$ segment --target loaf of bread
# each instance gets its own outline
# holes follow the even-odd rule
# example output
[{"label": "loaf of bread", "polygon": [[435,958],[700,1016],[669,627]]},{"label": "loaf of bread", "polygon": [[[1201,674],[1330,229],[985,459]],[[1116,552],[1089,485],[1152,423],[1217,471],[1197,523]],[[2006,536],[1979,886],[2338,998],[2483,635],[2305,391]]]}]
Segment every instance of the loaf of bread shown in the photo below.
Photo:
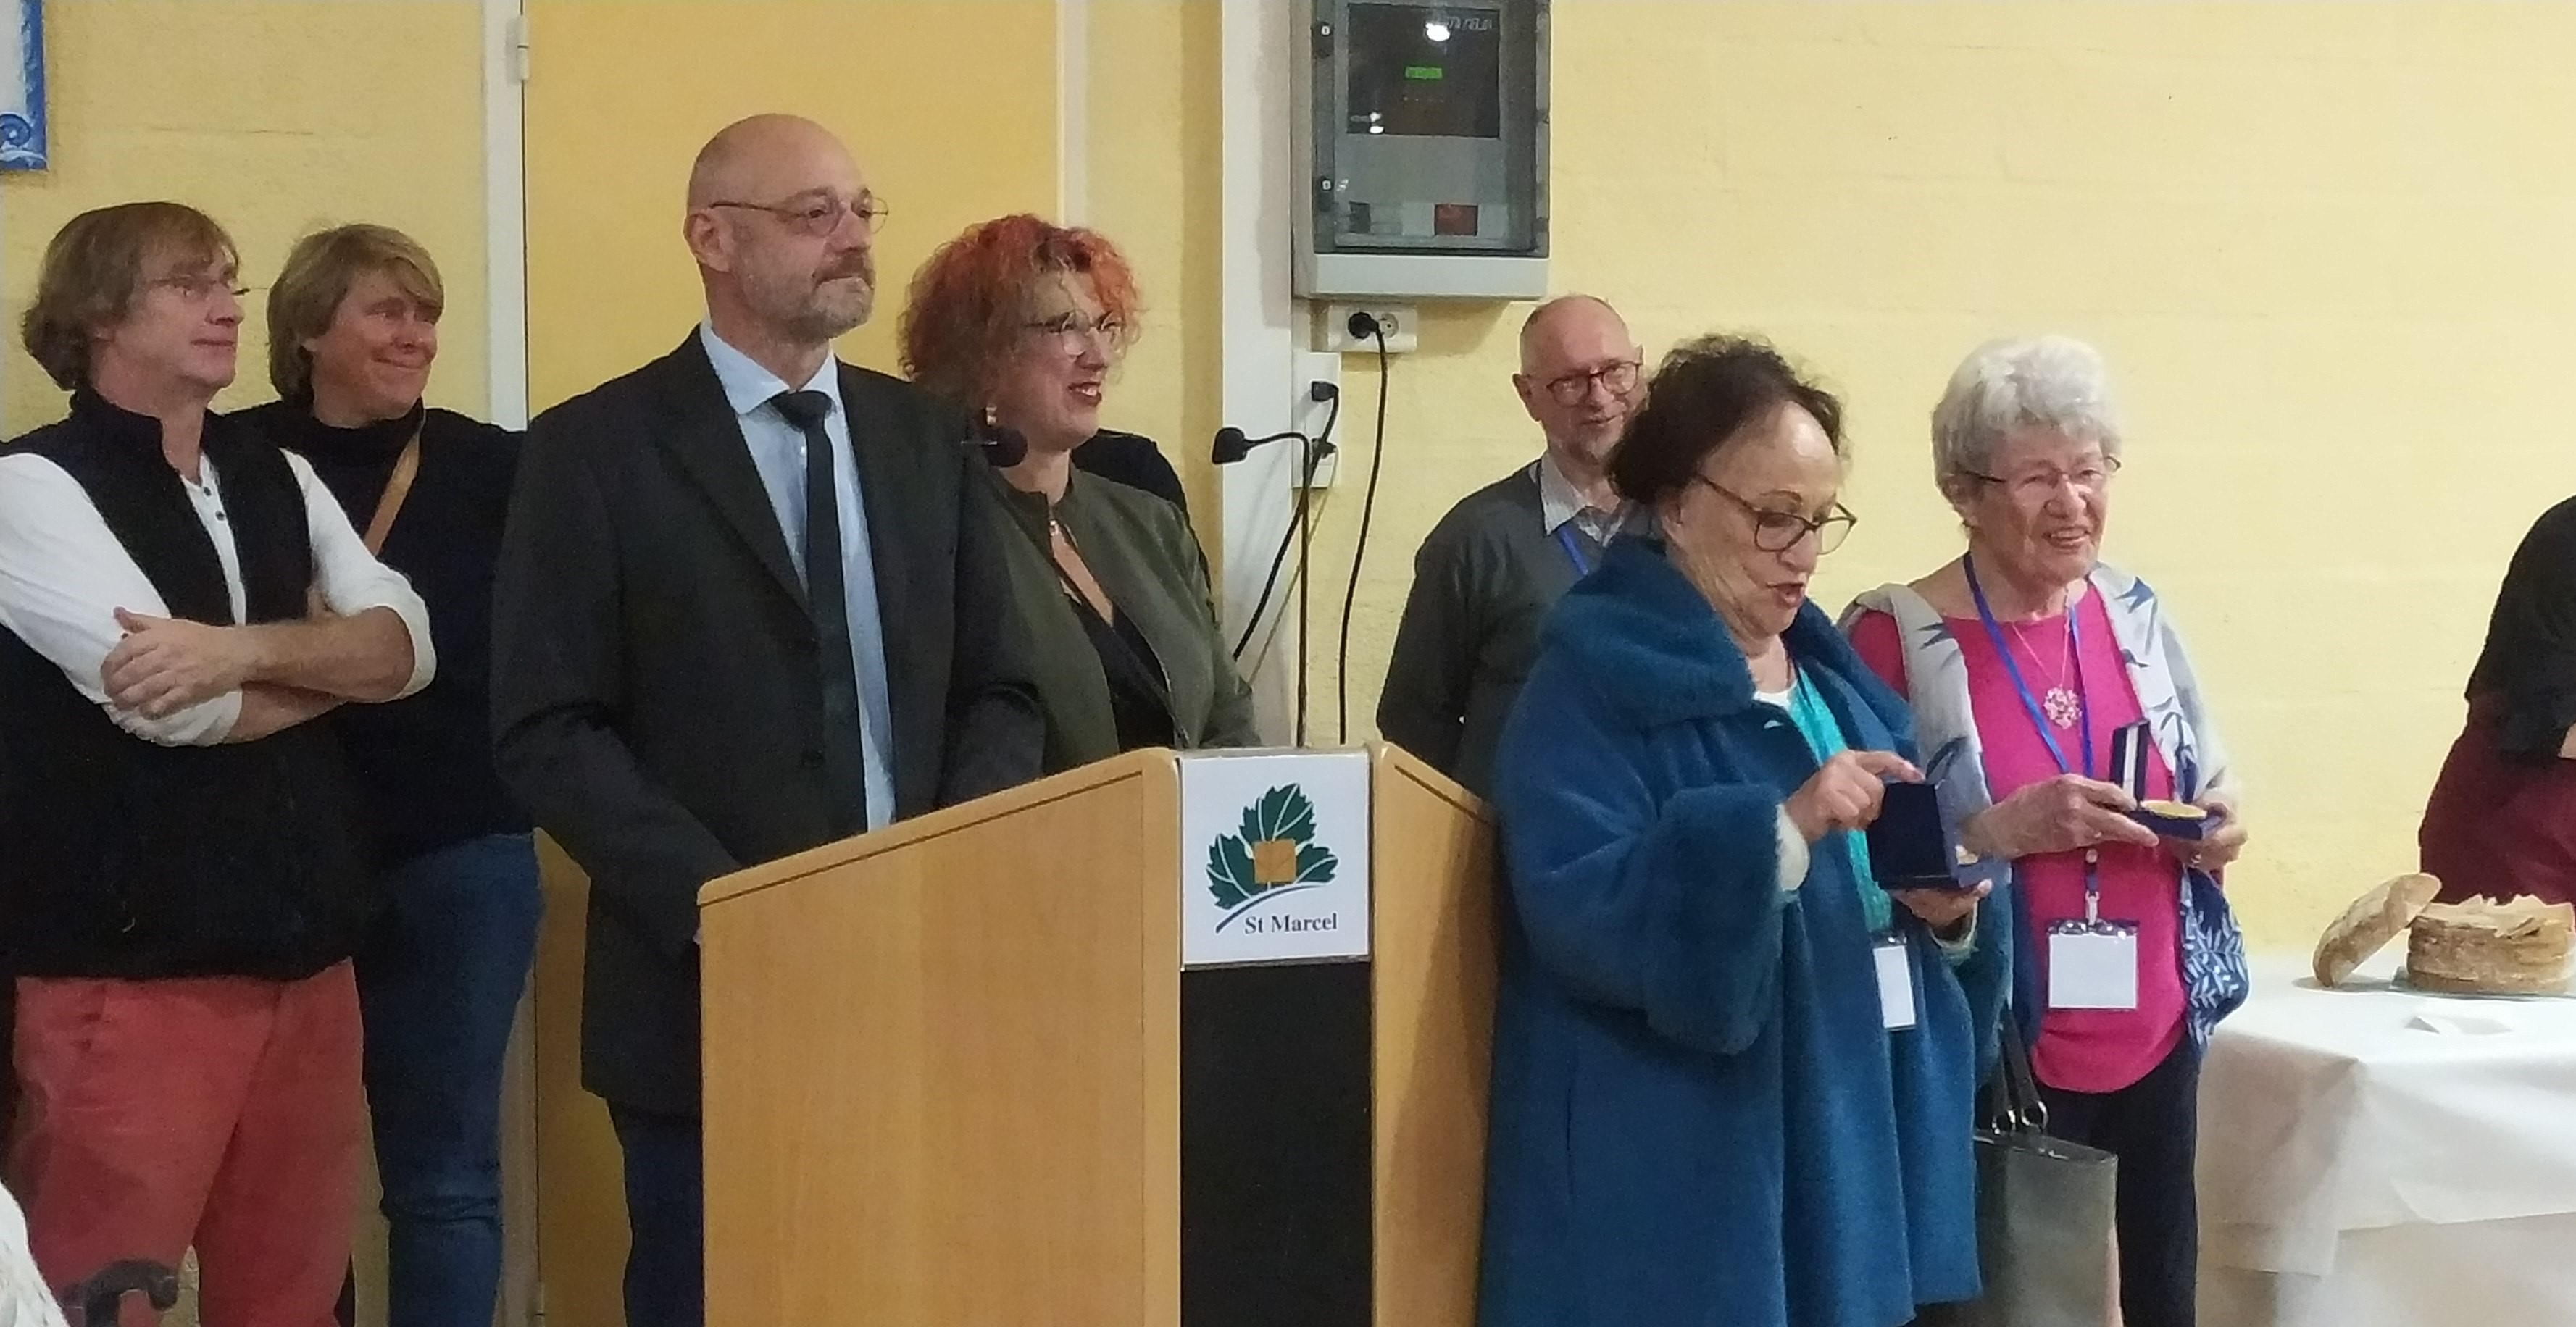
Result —
[{"label": "loaf of bread", "polygon": [[2349,978],[2356,968],[2405,929],[2438,894],[2442,883],[2432,875],[2408,874],[2386,881],[2354,901],[2325,929],[2314,952],[2312,967],[2319,984],[2333,988]]},{"label": "loaf of bread", "polygon": [[2484,994],[2564,994],[2569,989],[2572,959],[2576,959],[2576,907],[2521,895],[2501,904],[2483,895],[2458,904],[2437,904],[2424,908],[2411,925],[2406,978],[2408,984],[2423,990]]}]

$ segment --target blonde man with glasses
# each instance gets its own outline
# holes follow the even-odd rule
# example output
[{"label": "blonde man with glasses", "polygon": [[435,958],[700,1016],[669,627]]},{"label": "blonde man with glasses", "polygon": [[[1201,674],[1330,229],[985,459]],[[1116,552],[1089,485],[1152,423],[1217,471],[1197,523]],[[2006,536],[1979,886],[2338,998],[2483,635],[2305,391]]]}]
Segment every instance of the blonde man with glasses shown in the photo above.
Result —
[{"label": "blonde man with glasses", "polygon": [[371,554],[307,463],[207,407],[233,377],[241,313],[234,244],[210,218],[176,203],[131,203],[81,214],[49,243],[24,325],[26,349],[71,396],[69,415],[0,452],[0,821],[0,966],[17,976],[15,1069],[24,1095],[9,1183],[26,1201],[35,1257],[49,1286],[75,1287],[130,1259],[172,1267],[196,1249],[206,1327],[328,1327],[345,1273],[360,1166],[360,1021],[350,960],[374,901],[352,783],[333,733],[312,721],[348,702],[386,702],[419,692],[435,672],[426,609],[408,584]]},{"label": "blonde man with glasses", "polygon": [[1616,310],[1599,298],[1573,294],[1542,304],[1522,327],[1514,391],[1546,440],[1542,457],[1461,500],[1434,529],[1415,556],[1415,578],[1401,621],[1376,719],[1381,733],[1480,794],[1488,792],[1501,726],[1538,651],[1540,623],[1562,594],[1598,564],[1613,541],[1653,530],[1653,515],[1618,495],[1607,476],[1607,461],[1641,395],[1641,353]]}]

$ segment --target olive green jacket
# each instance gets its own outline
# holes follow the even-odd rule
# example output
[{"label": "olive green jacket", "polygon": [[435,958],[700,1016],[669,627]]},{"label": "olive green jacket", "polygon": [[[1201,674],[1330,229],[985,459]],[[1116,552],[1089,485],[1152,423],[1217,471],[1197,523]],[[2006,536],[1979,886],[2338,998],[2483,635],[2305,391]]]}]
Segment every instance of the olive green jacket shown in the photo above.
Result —
[{"label": "olive green jacket", "polygon": [[[1208,596],[1208,580],[1199,546],[1178,507],[1152,494],[1074,470],[1055,513],[1118,613],[1131,619],[1157,656],[1167,685],[1177,748],[1244,747],[1256,743],[1251,696],[1225,647]],[[1119,753],[1108,683],[1095,648],[1044,547],[1048,532],[1044,495],[1018,491],[997,471],[988,471],[992,501],[978,504],[1005,551],[1011,604],[1033,636],[1034,678],[1046,724],[1045,769],[1055,773]]]}]

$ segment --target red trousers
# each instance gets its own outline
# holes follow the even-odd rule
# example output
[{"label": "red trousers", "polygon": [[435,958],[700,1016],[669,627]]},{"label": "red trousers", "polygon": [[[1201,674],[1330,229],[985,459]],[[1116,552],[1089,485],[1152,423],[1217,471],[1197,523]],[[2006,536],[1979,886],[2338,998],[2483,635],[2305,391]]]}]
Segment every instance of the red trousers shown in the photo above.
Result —
[{"label": "red trousers", "polygon": [[[199,1314],[204,1327],[330,1327],[351,1251],[352,1221],[362,1163],[361,1026],[350,964],[343,963],[300,982],[208,977],[143,981],[21,978],[17,984],[15,1063],[23,1094],[9,1179],[26,1207],[35,1262],[57,1292],[122,1259],[149,1259],[175,1268],[191,1246],[199,1253]],[[131,1298],[124,1322],[150,1322],[138,1296]]]}]

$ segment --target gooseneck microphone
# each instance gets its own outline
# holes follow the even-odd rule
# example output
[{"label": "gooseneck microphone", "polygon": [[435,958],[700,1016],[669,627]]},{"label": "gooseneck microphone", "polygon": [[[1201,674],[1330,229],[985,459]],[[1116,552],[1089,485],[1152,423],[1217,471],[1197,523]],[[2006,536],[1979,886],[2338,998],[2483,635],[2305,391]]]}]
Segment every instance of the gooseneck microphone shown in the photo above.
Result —
[{"label": "gooseneck microphone", "polygon": [[1271,443],[1293,439],[1308,443],[1312,449],[1309,459],[1320,460],[1333,454],[1333,445],[1328,441],[1314,439],[1299,431],[1286,431],[1257,438],[1250,437],[1241,429],[1229,426],[1219,430],[1213,438],[1212,461],[1220,465],[1231,464],[1245,459],[1254,448]]},{"label": "gooseneck microphone", "polygon": [[1220,429],[1213,439],[1212,459],[1220,466],[1240,462],[1256,447],[1293,439],[1300,444],[1300,465],[1291,499],[1291,519],[1270,562],[1259,593],[1230,654],[1240,664],[1263,620],[1291,547],[1299,549],[1301,569],[1297,579],[1298,621],[1294,741],[1301,747],[1306,741],[1309,577],[1305,573],[1313,535],[1314,485],[1321,463],[1335,452],[1331,437],[1341,409],[1338,385],[1320,380],[1309,383],[1308,399],[1331,405],[1323,428],[1315,436],[1292,430],[1255,438],[1232,426]]}]

